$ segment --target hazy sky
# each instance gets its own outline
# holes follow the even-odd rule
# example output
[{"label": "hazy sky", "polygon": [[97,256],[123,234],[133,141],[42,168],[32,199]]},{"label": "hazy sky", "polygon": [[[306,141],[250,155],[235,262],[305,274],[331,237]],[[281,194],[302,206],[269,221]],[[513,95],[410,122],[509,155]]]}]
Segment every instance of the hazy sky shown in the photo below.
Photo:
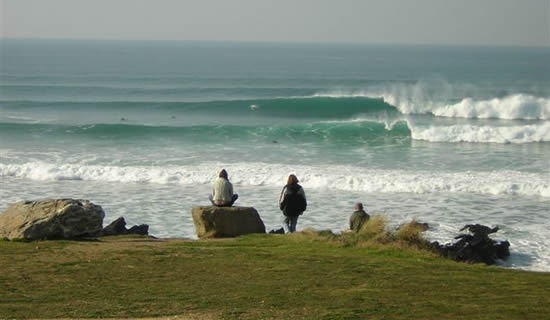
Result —
[{"label": "hazy sky", "polygon": [[133,39],[174,40],[225,40],[258,41],[390,43],[468,44],[473,45],[525,45],[550,46],[550,0],[334,0],[155,0],[1,0],[1,35],[7,38]]}]

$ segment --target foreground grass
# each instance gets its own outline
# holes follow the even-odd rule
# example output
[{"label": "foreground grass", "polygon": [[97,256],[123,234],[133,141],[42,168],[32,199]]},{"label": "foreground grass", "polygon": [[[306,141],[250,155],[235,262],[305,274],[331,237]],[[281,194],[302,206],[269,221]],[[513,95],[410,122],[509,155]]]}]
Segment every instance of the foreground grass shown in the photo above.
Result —
[{"label": "foreground grass", "polygon": [[118,237],[86,242],[55,241],[39,242],[16,242],[0,241],[0,318],[96,318],[181,316],[185,318],[208,319],[228,318],[257,319],[262,318],[301,319],[546,319],[550,313],[550,273],[536,273],[452,262],[418,249],[376,244],[365,246],[350,245],[348,241],[332,241],[321,235],[304,233],[291,235],[256,235],[224,240],[192,241]]}]

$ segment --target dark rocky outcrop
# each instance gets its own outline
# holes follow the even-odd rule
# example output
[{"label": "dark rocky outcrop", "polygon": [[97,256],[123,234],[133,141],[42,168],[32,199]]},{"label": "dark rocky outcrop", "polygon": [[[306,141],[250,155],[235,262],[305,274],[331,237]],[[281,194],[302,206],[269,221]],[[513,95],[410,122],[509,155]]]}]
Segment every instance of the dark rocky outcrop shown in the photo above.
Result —
[{"label": "dark rocky outcrop", "polygon": [[199,238],[224,237],[235,237],[241,235],[253,233],[266,233],[265,226],[258,213],[253,207],[223,207],[207,206],[205,207],[196,207],[192,208],[192,216],[196,231]]},{"label": "dark rocky outcrop", "polygon": [[147,224],[143,224],[139,225],[135,225],[131,227],[131,228],[127,230],[126,234],[127,234],[148,235],[148,231],[149,227]]},{"label": "dark rocky outcrop", "polygon": [[270,232],[269,230],[269,234],[285,234],[284,228],[280,227],[282,228],[276,229],[272,229]]},{"label": "dark rocky outcrop", "polygon": [[504,259],[510,255],[509,250],[510,243],[506,241],[499,242],[489,238],[489,234],[497,232],[499,229],[498,227],[492,228],[478,224],[473,225],[465,225],[460,231],[468,230],[471,234],[460,234],[454,238],[459,239],[456,243],[441,245],[437,242],[432,243],[433,249],[441,255],[456,261],[460,261],[474,263],[482,262],[491,265],[495,263],[496,259]]},{"label": "dark rocky outcrop", "polygon": [[97,235],[102,229],[102,225],[105,214],[101,206],[96,205],[87,200],[63,199],[49,199],[37,201],[22,201],[9,206],[0,216],[0,238],[33,240],[44,239],[72,239]]},{"label": "dark rocky outcrop", "polygon": [[108,226],[104,227],[101,233],[104,236],[123,234],[127,231],[125,219],[123,217],[119,217],[119,218],[110,223]]},{"label": "dark rocky outcrop", "polygon": [[103,229],[100,235],[105,236],[122,235],[129,234],[148,235],[148,230],[149,226],[145,224],[139,225],[135,225],[128,229],[126,227],[126,223],[124,217],[120,217],[115,220],[110,224]]}]

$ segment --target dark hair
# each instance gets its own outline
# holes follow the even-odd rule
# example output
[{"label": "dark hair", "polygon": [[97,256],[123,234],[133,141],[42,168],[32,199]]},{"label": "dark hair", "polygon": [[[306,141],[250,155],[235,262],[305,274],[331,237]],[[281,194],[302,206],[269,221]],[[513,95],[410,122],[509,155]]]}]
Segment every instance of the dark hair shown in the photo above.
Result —
[{"label": "dark hair", "polygon": [[222,178],[228,179],[228,175],[226,170],[224,169],[222,169],[219,174],[219,177]]},{"label": "dark hair", "polygon": [[294,185],[298,183],[299,181],[297,177],[293,174],[290,174],[287,181],[287,185]]}]

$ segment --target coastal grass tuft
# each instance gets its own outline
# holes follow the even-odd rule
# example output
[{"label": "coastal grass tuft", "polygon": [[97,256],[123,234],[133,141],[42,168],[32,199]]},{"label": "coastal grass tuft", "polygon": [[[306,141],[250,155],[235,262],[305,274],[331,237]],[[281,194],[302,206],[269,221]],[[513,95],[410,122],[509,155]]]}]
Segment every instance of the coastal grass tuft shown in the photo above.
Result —
[{"label": "coastal grass tuft", "polygon": [[345,246],[351,246],[367,248],[370,247],[387,246],[404,249],[409,248],[431,251],[430,242],[423,238],[422,234],[423,230],[421,225],[414,220],[402,225],[396,230],[389,230],[384,216],[372,216],[361,228],[358,233],[352,232],[344,232],[340,234],[333,234],[330,230],[316,231],[311,229],[307,229],[299,233],[303,237],[313,237],[327,241],[334,241]]},{"label": "coastal grass tuft", "polygon": [[422,249],[430,249],[431,247],[430,242],[423,238],[422,233],[424,230],[421,224],[419,224],[414,218],[413,220],[400,226],[398,230],[395,232],[395,236],[396,240],[406,245]]},{"label": "coastal grass tuft", "polygon": [[229,239],[217,239],[196,241],[156,239],[144,237],[109,237],[94,241],[45,241],[23,242],[0,241],[0,318],[129,318],[177,316],[184,319],[544,319],[550,312],[550,273],[535,273],[474,264],[456,263],[410,245],[418,240],[415,228],[388,231],[383,219],[374,219],[358,234],[308,230],[290,235],[252,235]]},{"label": "coastal grass tuft", "polygon": [[381,244],[387,244],[393,241],[394,239],[393,235],[386,229],[386,218],[383,216],[374,216],[364,224],[359,231],[356,236],[360,244],[374,244],[372,243]]}]

